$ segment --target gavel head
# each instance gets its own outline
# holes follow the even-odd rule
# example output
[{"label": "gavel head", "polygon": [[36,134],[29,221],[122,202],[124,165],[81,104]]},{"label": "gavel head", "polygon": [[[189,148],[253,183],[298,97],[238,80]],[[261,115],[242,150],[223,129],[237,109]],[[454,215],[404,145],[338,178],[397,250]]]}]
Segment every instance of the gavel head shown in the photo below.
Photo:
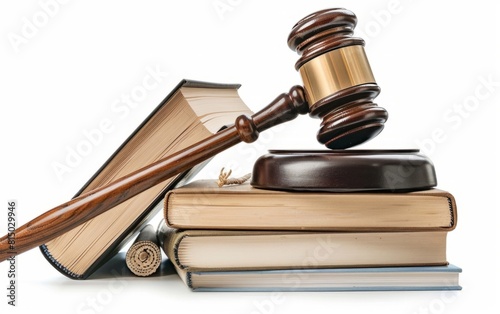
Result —
[{"label": "gavel head", "polygon": [[300,73],[303,80],[310,116],[322,118],[321,128],[317,134],[318,141],[332,149],[339,149],[346,148],[360,144],[376,136],[381,132],[388,117],[386,110],[376,105],[372,100],[380,94],[380,89],[376,83],[364,51],[364,39],[352,37],[357,18],[350,10],[336,8],[316,12],[300,20],[293,28],[288,39],[288,46],[300,55],[295,67]]}]

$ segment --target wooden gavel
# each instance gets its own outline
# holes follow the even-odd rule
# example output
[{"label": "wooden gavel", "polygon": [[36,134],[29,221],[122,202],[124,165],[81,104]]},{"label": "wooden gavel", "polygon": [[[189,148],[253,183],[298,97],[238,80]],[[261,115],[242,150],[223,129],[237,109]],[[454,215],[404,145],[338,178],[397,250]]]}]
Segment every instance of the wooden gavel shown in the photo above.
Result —
[{"label": "wooden gavel", "polygon": [[288,39],[288,44],[291,49],[298,52],[300,56],[295,68],[300,72],[305,87],[293,86],[288,93],[281,94],[265,108],[250,117],[243,115],[239,116],[233,125],[200,142],[134,172],[111,183],[81,195],[48,211],[17,229],[15,235],[15,246],[11,246],[7,235],[0,239],[0,262],[43,244],[63,234],[151,187],[208,159],[228,148],[242,141],[249,143],[255,141],[261,132],[275,125],[292,120],[300,114],[308,113],[313,117],[318,117],[322,119],[321,127],[318,133],[317,140],[332,149],[343,149],[362,143],[376,136],[383,128],[388,116],[386,110],[373,103],[373,99],[379,94],[380,90],[374,78],[364,51],[364,40],[352,37],[357,18],[351,11],[336,8],[319,11],[304,18],[293,27]]}]

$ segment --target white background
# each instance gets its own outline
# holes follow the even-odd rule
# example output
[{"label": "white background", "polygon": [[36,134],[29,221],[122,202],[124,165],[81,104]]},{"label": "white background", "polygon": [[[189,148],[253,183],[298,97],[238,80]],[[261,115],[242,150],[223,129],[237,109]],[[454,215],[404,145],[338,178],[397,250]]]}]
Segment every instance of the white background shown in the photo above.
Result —
[{"label": "white background", "polygon": [[[448,236],[448,260],[464,269],[460,278],[463,290],[457,293],[426,292],[328,293],[287,293],[274,296],[270,293],[192,293],[184,286],[176,275],[147,278],[129,277],[74,281],[63,276],[48,264],[37,249],[18,256],[17,307],[7,306],[7,263],[0,264],[0,312],[5,313],[36,311],[58,313],[90,313],[127,310],[133,313],[158,310],[166,312],[263,313],[335,312],[354,313],[470,313],[481,307],[488,313],[498,312],[498,200],[498,148],[497,103],[500,97],[500,74],[494,64],[498,55],[498,26],[494,22],[500,11],[491,1],[464,2],[413,0],[341,1],[271,1],[219,0],[191,1],[39,1],[5,1],[0,4],[0,143],[1,147],[0,206],[0,232],[7,233],[7,200],[18,200],[18,223],[22,224],[69,199],[130,133],[182,78],[228,83],[241,83],[240,95],[252,110],[257,110],[301,80],[293,65],[298,57],[286,45],[288,32],[299,19],[317,10],[332,7],[345,7],[355,12],[359,20],[356,34],[365,38],[367,55],[382,92],[376,101],[391,114],[385,129],[376,139],[358,148],[419,148],[433,160],[438,175],[438,187],[448,190],[456,196],[459,212],[458,227]],[[321,148],[315,138],[319,122],[304,115],[286,126],[265,132],[253,146],[238,146],[220,155],[199,176],[213,178],[221,167],[231,167],[236,175],[251,171],[253,160],[270,148]],[[53,167],[54,163],[64,163],[69,150],[77,148],[85,139],[84,132],[97,128],[103,119],[111,121],[113,128],[70,171],[58,177]],[[148,72],[156,69],[161,72],[158,82],[130,112],[113,110],[122,94],[129,95],[141,85]]]}]

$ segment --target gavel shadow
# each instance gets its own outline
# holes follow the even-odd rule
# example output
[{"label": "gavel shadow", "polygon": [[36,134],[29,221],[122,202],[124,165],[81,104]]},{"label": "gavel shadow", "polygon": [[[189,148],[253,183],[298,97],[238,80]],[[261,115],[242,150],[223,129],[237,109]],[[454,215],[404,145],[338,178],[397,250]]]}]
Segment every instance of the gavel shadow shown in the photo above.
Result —
[{"label": "gavel shadow", "polygon": [[[93,280],[117,278],[142,278],[132,273],[127,267],[125,258],[126,254],[125,252],[120,252],[104,264],[85,280]],[[156,272],[148,277],[160,277],[177,275],[174,267],[169,259],[165,258],[161,263]]]}]

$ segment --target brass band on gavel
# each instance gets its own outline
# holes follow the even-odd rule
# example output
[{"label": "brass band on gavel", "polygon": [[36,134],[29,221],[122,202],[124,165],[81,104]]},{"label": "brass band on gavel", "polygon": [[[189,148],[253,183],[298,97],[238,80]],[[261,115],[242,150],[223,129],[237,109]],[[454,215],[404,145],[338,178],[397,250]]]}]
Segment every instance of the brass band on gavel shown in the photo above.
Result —
[{"label": "brass band on gavel", "polygon": [[323,54],[303,64],[299,69],[300,74],[302,78],[308,99],[308,103],[311,105],[324,98],[346,88],[366,83],[376,83],[364,50],[364,47],[360,45],[354,45],[333,50]]}]

